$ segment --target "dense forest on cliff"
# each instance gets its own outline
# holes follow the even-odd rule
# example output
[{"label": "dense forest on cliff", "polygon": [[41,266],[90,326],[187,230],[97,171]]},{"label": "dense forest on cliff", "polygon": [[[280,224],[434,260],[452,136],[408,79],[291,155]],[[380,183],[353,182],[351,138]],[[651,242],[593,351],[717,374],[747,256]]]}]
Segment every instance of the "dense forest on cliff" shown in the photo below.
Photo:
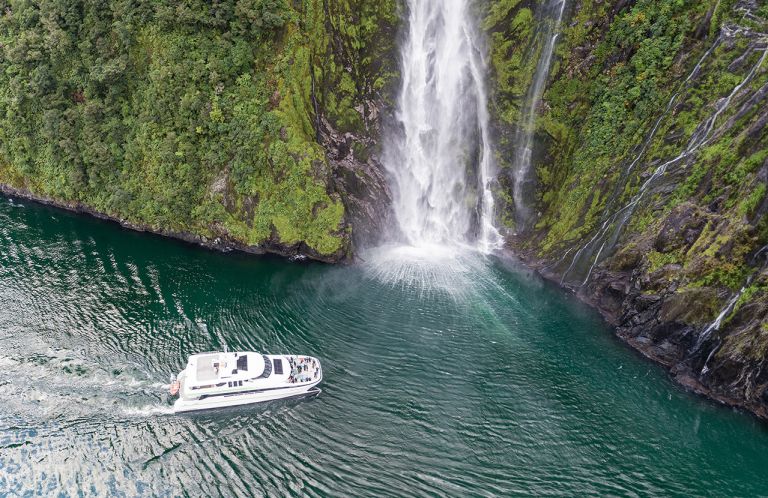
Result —
[{"label": "dense forest on cliff", "polygon": [[285,0],[165,1],[0,1],[0,183],[65,203],[78,203],[112,217],[155,230],[190,232],[210,239],[221,238],[245,245],[287,249],[293,246],[320,259],[342,255],[349,249],[349,225],[345,219],[341,196],[330,184],[331,169],[318,139],[320,115],[342,132],[365,127],[364,98],[384,87],[393,72],[379,55],[388,45],[371,43],[372,38],[395,20],[395,3],[333,2],[306,1],[293,4]]}]

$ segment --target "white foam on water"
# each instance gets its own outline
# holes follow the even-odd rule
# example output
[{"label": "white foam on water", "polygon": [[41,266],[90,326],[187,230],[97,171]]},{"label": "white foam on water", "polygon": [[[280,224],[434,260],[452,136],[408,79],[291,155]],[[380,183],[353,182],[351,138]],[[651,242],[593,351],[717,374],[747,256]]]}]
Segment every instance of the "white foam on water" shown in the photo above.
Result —
[{"label": "white foam on water", "polygon": [[123,406],[120,411],[123,414],[127,416],[140,418],[174,414],[173,406],[169,404],[155,404],[151,405],[146,405],[139,407],[132,408]]},{"label": "white foam on water", "polygon": [[372,277],[381,282],[394,287],[409,288],[423,294],[434,292],[440,292],[456,297],[463,296],[486,270],[485,256],[472,246],[452,246],[436,244],[424,244],[419,246],[397,245],[383,246],[372,250],[364,255],[365,262],[363,266]]},{"label": "white foam on water", "polygon": [[408,0],[408,31],[400,52],[402,81],[396,116],[400,126],[399,133],[392,133],[386,141],[383,162],[387,170],[393,193],[393,207],[401,236],[397,241],[361,254],[365,268],[373,278],[388,285],[414,289],[419,293],[440,292],[455,296],[463,293],[482,269],[483,255],[491,254],[501,247],[503,240],[494,223],[494,202],[492,191],[496,168],[494,159],[484,77],[487,69],[483,55],[485,50],[470,9],[470,0]]}]

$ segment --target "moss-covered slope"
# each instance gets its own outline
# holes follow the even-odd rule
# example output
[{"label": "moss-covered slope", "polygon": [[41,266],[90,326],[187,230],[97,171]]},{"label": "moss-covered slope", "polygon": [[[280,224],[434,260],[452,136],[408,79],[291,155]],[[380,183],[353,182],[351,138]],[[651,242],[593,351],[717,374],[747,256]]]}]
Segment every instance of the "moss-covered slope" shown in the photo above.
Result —
[{"label": "moss-covered slope", "polygon": [[[620,335],[650,356],[672,367],[674,375],[693,388],[768,416],[768,369],[764,369],[768,347],[766,272],[768,229],[766,186],[768,174],[768,7],[758,2],[728,0],[659,2],[648,0],[571,0],[543,102],[537,116],[534,162],[536,177],[533,211],[537,213],[535,228],[516,234],[514,205],[510,197],[500,218],[507,221],[511,244],[551,276],[600,307],[619,327]],[[544,2],[508,0],[491,5],[486,12],[486,28],[490,31],[495,96],[492,105],[500,130],[501,197],[513,173],[505,160],[516,151],[506,138],[513,135],[533,67],[524,55],[535,52],[536,13]]]},{"label": "moss-covered slope", "polygon": [[284,0],[158,1],[0,1],[0,183],[64,205],[79,205],[130,224],[158,231],[186,233],[229,245],[337,261],[349,252],[350,235],[342,194],[334,188],[332,168],[318,139],[320,118],[341,129],[360,129],[366,118],[365,102],[370,101],[393,73],[386,62],[391,45],[373,41],[375,33],[395,23],[395,3],[349,0],[288,2]]}]

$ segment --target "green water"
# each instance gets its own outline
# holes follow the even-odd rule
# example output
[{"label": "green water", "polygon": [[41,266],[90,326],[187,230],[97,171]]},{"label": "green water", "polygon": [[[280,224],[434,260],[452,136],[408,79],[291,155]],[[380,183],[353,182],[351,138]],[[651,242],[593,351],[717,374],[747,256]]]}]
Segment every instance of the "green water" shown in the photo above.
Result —
[{"label": "green water", "polygon": [[[752,417],[717,406],[680,390],[658,369],[618,342],[593,312],[508,262],[471,256],[423,267],[372,258],[354,267],[337,267],[214,253],[41,206],[0,199],[0,494],[173,495],[245,496],[250,494],[328,496],[565,494],[658,495],[683,494],[728,496],[768,494],[768,430]],[[179,370],[190,353],[221,348],[224,342],[232,349],[313,354],[323,360],[323,393],[315,398],[181,416],[171,415],[165,389],[170,374]]]}]

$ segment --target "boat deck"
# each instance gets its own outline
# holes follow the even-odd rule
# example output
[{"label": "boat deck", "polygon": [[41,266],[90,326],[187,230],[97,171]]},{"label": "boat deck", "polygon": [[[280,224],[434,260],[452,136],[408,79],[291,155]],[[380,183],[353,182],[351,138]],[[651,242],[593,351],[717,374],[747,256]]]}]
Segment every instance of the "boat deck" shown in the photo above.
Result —
[{"label": "boat deck", "polygon": [[201,355],[197,357],[196,377],[198,381],[209,381],[219,379],[219,374],[217,368],[214,367],[214,364],[218,364],[220,356],[218,352],[213,354]]}]

